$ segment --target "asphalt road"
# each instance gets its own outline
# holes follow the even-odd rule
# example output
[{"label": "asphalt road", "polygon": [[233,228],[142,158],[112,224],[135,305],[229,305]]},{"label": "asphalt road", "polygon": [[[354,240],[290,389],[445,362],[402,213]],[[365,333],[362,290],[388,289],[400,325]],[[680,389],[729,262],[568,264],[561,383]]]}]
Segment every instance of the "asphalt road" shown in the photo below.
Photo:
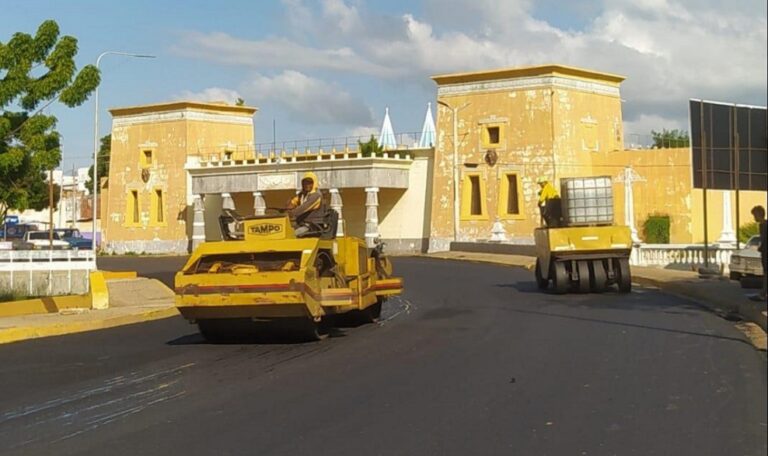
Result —
[{"label": "asphalt road", "polygon": [[730,323],[686,302],[645,288],[626,296],[616,294],[556,296],[537,292],[530,272],[516,268],[415,258],[397,258],[394,268],[406,278],[406,294],[386,304],[383,322],[345,330],[322,342],[301,344],[247,344],[213,345],[204,343],[194,327],[177,318],[107,330],[0,346],[0,454],[110,455],[645,455],[766,455],[766,361]]}]

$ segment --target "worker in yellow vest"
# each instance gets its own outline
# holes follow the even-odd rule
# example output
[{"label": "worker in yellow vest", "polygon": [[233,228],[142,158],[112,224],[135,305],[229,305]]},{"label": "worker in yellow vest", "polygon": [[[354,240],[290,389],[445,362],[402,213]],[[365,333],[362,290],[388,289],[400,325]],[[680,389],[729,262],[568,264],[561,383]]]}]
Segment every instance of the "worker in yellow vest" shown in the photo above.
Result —
[{"label": "worker in yellow vest", "polygon": [[536,180],[540,187],[538,205],[540,209],[541,215],[547,227],[557,227],[561,225],[562,212],[561,201],[559,194],[554,186],[548,178],[541,176]]}]

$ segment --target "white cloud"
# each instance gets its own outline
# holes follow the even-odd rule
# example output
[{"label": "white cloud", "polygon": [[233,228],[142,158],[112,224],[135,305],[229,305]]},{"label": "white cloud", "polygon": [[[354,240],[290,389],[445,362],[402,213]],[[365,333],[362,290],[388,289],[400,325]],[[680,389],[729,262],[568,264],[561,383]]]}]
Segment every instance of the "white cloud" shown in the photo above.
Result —
[{"label": "white cloud", "polygon": [[197,58],[220,63],[261,69],[265,68],[280,69],[315,69],[345,71],[366,74],[376,74],[386,76],[396,72],[396,70],[379,65],[359,56],[351,47],[319,48],[302,45],[284,38],[271,38],[255,41],[236,38],[226,33],[204,33],[192,32],[185,34],[183,41],[172,47],[172,51],[180,55]]},{"label": "white cloud", "polygon": [[287,70],[276,76],[272,77],[257,74],[241,86],[242,92],[259,104],[265,101],[273,101],[286,110],[294,120],[314,124],[369,125],[374,121],[370,110],[363,101],[353,96],[336,85],[330,84],[297,71]]},{"label": "white cloud", "polygon": [[[277,37],[251,40],[222,33],[191,33],[174,48],[178,53],[211,61],[259,69],[266,67],[284,72],[278,79],[283,83],[299,74],[306,78],[315,71],[332,71],[347,76],[362,75],[382,80],[407,81],[433,89],[428,77],[433,74],[547,63],[561,63],[624,75],[628,78],[623,84],[624,114],[628,127],[648,129],[653,122],[665,122],[654,129],[686,126],[688,98],[703,98],[761,105],[765,104],[767,71],[766,5],[764,0],[746,0],[732,4],[710,0],[610,0],[585,2],[584,11],[597,11],[576,31],[555,26],[532,13],[536,5],[529,0],[452,0],[425,0],[421,18],[404,11],[399,17],[378,15],[367,10],[364,3],[326,0],[310,9],[301,0],[283,0],[302,23],[312,21],[311,36],[303,41]],[[337,97],[354,99],[349,93],[342,91]]]},{"label": "white cloud", "polygon": [[238,98],[242,98],[237,91],[229,89],[217,87],[210,87],[197,92],[186,90],[175,96],[173,98],[177,100],[202,101],[209,102],[225,102],[231,104],[235,104]]},{"label": "white cloud", "polygon": [[349,6],[342,0],[323,0],[322,4],[323,8],[323,15],[337,25],[340,30],[344,33],[348,33],[359,29],[361,24],[357,8],[354,6]]}]

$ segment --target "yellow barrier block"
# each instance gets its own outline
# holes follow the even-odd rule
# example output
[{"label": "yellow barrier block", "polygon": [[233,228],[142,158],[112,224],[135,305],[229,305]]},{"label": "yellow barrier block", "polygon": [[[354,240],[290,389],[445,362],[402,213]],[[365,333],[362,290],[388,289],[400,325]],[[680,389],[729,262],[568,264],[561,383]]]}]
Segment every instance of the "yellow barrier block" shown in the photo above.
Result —
[{"label": "yellow barrier block", "polygon": [[90,285],[91,307],[93,309],[107,309],[109,306],[109,296],[105,276],[103,271],[92,271],[90,274]]}]

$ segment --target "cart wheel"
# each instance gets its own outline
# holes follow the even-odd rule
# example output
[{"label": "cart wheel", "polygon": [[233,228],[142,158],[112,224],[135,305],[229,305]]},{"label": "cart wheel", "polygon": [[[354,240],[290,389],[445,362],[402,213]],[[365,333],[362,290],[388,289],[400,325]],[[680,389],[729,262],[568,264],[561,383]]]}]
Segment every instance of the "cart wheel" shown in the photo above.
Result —
[{"label": "cart wheel", "polygon": [[539,289],[544,290],[548,287],[549,280],[542,277],[540,261],[537,258],[535,268],[535,276],[537,285]]},{"label": "cart wheel", "polygon": [[589,261],[582,260],[577,262],[578,280],[578,287],[577,289],[579,293],[588,293],[590,289],[590,274]]},{"label": "cart wheel", "polygon": [[559,261],[551,261],[551,272],[550,274],[552,278],[555,293],[560,294],[566,293],[570,284],[569,277],[564,263]]},{"label": "cart wheel", "polygon": [[594,260],[589,263],[590,271],[590,287],[592,291],[597,293],[601,293],[607,289],[607,276],[605,268],[602,260]]},{"label": "cart wheel", "polygon": [[620,258],[613,261],[616,272],[619,291],[623,293],[627,293],[631,291],[631,274],[630,270],[629,261],[627,258]]}]

